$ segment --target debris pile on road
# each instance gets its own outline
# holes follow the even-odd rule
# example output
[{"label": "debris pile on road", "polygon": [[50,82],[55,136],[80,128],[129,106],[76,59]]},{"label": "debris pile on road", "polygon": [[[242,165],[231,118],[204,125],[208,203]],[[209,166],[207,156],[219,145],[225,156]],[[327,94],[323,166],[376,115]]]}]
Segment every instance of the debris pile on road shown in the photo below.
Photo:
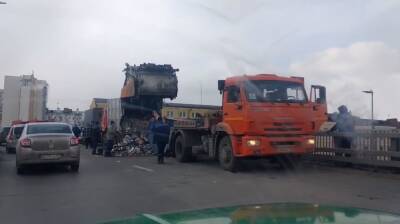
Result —
[{"label": "debris pile on road", "polygon": [[152,146],[149,142],[144,136],[136,135],[131,136],[127,134],[128,135],[125,135],[121,142],[114,144],[112,151],[113,156],[121,157],[140,156],[146,156],[153,155]]}]

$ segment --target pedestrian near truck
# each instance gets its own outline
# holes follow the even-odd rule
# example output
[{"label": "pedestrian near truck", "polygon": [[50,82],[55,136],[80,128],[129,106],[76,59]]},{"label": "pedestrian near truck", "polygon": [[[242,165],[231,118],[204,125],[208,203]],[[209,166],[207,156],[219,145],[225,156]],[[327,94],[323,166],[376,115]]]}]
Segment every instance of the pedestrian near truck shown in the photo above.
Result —
[{"label": "pedestrian near truck", "polygon": [[101,132],[99,124],[99,122],[95,122],[95,123],[92,129],[91,134],[91,141],[92,153],[93,155],[97,154],[97,150],[98,142],[100,141],[101,137]]},{"label": "pedestrian near truck", "polygon": [[151,150],[152,154],[156,154],[158,150],[157,151],[157,147],[154,141],[154,134],[152,129],[153,129],[155,121],[156,121],[155,114],[158,112],[153,111],[152,117],[150,118],[147,129],[147,138],[151,146]]},{"label": "pedestrian near truck", "polygon": [[116,138],[118,133],[117,132],[117,128],[114,121],[111,121],[109,126],[106,131],[106,149],[104,153],[104,156],[107,157],[111,157],[111,152]]},{"label": "pedestrian near truck", "polygon": [[74,136],[78,138],[79,137],[80,137],[82,131],[81,130],[78,126],[79,125],[75,124],[74,125],[72,129]]},{"label": "pedestrian near truck", "polygon": [[336,120],[336,129],[337,130],[335,131],[345,136],[336,136],[334,140],[335,140],[335,146],[339,148],[341,148],[350,149],[352,144],[352,135],[354,131],[355,122],[351,114],[348,110],[348,109],[345,105],[341,105],[343,106],[338,107],[339,114],[337,116],[335,122]]},{"label": "pedestrian near truck", "polygon": [[82,134],[85,140],[85,148],[88,149],[89,149],[89,147],[91,143],[91,128],[92,130],[91,126],[89,127],[87,127],[83,128],[83,134]]},{"label": "pedestrian near truck", "polygon": [[154,123],[152,129],[154,143],[156,144],[157,148],[157,160],[159,164],[163,164],[164,162],[164,154],[165,146],[167,145],[169,136],[170,128],[168,124],[159,116],[158,115],[154,121]]}]

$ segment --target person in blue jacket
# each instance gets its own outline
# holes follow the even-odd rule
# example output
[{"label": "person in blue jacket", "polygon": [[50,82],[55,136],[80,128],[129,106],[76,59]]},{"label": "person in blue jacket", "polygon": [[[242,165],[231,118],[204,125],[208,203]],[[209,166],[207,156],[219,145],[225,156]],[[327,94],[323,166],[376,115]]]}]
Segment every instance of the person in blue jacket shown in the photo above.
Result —
[{"label": "person in blue jacket", "polygon": [[157,157],[159,165],[164,163],[164,150],[169,138],[170,127],[167,123],[162,120],[160,116],[156,116],[154,120],[151,130],[153,134],[153,139],[154,143],[157,147]]},{"label": "person in blue jacket", "polygon": [[351,148],[352,142],[352,133],[354,132],[355,124],[353,117],[346,106],[344,105],[343,105],[338,108],[339,113],[335,120],[336,122],[336,132],[345,134],[345,136],[336,136],[334,140],[335,142],[335,146],[339,148]]}]

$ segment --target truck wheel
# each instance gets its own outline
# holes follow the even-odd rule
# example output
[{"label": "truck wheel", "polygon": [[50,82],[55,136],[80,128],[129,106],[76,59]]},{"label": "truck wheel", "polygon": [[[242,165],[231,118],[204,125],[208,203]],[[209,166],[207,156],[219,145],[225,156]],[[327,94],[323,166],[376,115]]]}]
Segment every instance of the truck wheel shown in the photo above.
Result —
[{"label": "truck wheel", "polygon": [[238,162],[238,158],[235,157],[233,153],[231,142],[229,136],[224,136],[219,143],[218,152],[218,157],[220,165],[224,170],[228,170],[229,171],[234,172],[237,170]]},{"label": "truck wheel", "polygon": [[7,154],[11,154],[15,152],[14,151],[12,148],[6,147],[6,152]]},{"label": "truck wheel", "polygon": [[192,152],[190,147],[185,147],[183,143],[183,138],[182,136],[178,136],[175,141],[175,153],[176,159],[180,162],[186,162],[190,161],[190,160],[192,156]]}]

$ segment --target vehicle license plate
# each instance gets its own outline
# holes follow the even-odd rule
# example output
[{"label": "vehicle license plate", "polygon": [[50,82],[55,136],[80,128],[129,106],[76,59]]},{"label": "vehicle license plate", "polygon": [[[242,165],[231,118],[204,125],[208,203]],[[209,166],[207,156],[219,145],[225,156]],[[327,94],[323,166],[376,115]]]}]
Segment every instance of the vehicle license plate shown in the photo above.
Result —
[{"label": "vehicle license plate", "polygon": [[275,146],[277,152],[283,153],[287,153],[292,152],[293,148],[292,146]]},{"label": "vehicle license plate", "polygon": [[58,159],[62,156],[58,155],[43,155],[42,154],[41,159],[47,160],[51,160]]}]

